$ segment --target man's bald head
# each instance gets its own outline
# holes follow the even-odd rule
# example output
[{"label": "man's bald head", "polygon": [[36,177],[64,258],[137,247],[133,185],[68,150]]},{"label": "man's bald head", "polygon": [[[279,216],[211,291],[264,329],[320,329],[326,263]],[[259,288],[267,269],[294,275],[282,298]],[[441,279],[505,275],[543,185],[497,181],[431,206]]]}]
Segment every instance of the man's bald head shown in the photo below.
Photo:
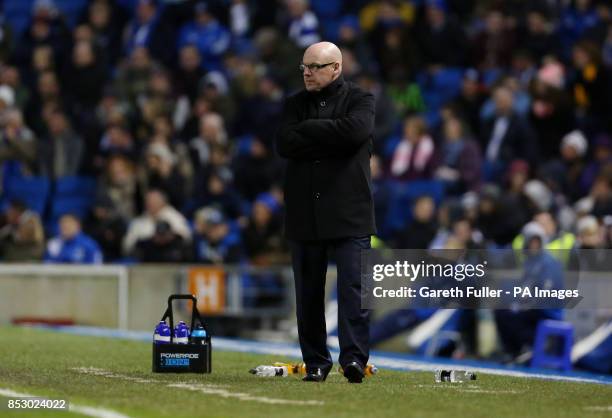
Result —
[{"label": "man's bald head", "polygon": [[337,62],[342,64],[342,55],[340,49],[334,44],[330,42],[319,42],[309,46],[306,50],[304,54],[304,58],[303,62],[307,63],[308,62]]},{"label": "man's bald head", "polygon": [[[311,91],[319,91],[337,79],[342,74],[342,54],[339,48],[334,44],[330,42],[319,42],[309,46],[304,53],[302,62],[306,67],[303,73],[303,76],[306,90]],[[317,69],[316,65],[320,66]]]}]

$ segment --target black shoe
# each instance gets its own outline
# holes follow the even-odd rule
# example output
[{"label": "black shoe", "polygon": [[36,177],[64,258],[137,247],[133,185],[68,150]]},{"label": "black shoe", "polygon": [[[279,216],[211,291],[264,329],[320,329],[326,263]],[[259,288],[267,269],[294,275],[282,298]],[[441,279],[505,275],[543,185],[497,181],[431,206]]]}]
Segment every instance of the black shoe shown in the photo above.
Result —
[{"label": "black shoe", "polygon": [[365,375],[364,369],[358,362],[352,362],[343,367],[343,371],[344,375],[348,380],[349,383],[361,383]]},{"label": "black shoe", "polygon": [[331,367],[323,369],[318,367],[313,367],[311,368],[307,367],[305,376],[302,380],[306,382],[324,382],[331,369]]}]

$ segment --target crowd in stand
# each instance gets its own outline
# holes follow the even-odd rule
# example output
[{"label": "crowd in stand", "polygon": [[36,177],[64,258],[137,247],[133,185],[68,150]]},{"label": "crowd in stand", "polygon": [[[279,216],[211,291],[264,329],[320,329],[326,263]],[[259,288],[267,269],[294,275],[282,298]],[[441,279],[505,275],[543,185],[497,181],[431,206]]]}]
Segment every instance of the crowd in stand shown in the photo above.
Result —
[{"label": "crowd in stand", "polygon": [[[85,217],[66,212],[56,225],[17,199],[5,199],[0,236],[2,259],[65,262],[136,261],[275,264],[289,262],[281,228],[283,160],[274,151],[274,137],[285,96],[302,87],[299,66],[305,46],[322,39],[333,41],[342,48],[345,77],[375,94],[377,101],[374,152],[371,163],[380,245],[401,248],[507,247],[520,244],[522,227],[533,221],[541,226],[547,246],[558,248],[612,248],[612,78],[612,7],[607,1],[381,0],[374,1],[308,0],[215,1],[93,0],[86,4],[72,27],[52,0],[35,0],[29,22],[24,32],[13,31],[10,20],[2,19],[0,34],[0,160],[3,188],[16,176],[58,179],[75,176],[96,178],[95,198]],[[439,202],[425,194],[414,199],[401,228],[388,228],[389,205],[397,188],[418,182],[442,183],[445,194]]]}]

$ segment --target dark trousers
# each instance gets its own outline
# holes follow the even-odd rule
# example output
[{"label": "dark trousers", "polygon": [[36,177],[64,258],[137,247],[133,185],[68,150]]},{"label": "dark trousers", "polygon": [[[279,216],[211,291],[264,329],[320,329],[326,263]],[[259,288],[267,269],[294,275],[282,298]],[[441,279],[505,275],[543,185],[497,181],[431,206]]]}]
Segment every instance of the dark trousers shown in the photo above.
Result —
[{"label": "dark trousers", "polygon": [[537,326],[540,321],[547,318],[543,310],[526,310],[522,311],[500,310],[495,310],[495,320],[499,335],[505,350],[513,355],[518,355],[525,346],[531,346],[533,343]]},{"label": "dark trousers", "polygon": [[310,367],[330,368],[333,363],[327,345],[327,334],[325,320],[325,281],[329,256],[334,255],[337,269],[338,317],[338,335],[340,347],[339,364],[343,366],[355,361],[366,367],[369,355],[369,311],[361,308],[361,250],[370,248],[370,236],[321,241],[290,241],[295,282],[297,320],[300,346],[305,364]]}]

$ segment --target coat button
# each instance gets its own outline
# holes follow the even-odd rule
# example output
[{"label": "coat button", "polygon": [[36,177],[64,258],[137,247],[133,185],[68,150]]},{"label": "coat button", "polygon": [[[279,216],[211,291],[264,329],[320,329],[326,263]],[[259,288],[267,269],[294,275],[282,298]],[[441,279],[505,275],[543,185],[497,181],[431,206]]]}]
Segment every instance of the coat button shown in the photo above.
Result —
[{"label": "coat button", "polygon": [[320,194],[321,193],[317,192],[315,194],[315,199],[319,199],[320,198]]},{"label": "coat button", "polygon": [[325,102],[324,100],[320,102],[320,106],[323,107],[327,106],[326,105],[326,100]]}]

